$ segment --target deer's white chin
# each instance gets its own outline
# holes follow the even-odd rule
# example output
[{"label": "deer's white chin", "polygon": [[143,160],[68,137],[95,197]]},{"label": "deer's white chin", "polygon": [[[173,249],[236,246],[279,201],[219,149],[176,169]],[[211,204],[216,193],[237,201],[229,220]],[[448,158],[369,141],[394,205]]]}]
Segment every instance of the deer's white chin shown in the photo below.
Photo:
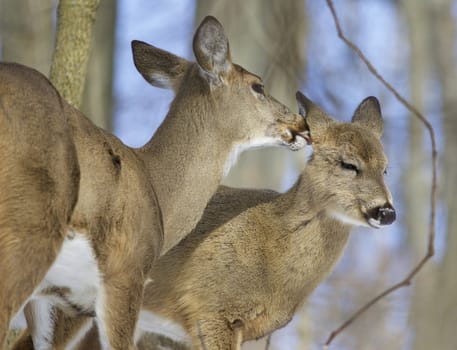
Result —
[{"label": "deer's white chin", "polygon": [[333,209],[326,210],[330,216],[343,223],[346,224],[354,226],[358,226],[371,227],[371,224],[366,222],[365,220],[360,220],[348,215],[345,213],[341,211]]},{"label": "deer's white chin", "polygon": [[290,150],[295,151],[299,150],[305,147],[308,143],[308,141],[302,136],[298,134],[295,137],[293,142],[288,144],[287,146],[288,146]]},{"label": "deer's white chin", "polygon": [[368,223],[370,227],[378,229],[383,227],[383,225],[379,222],[381,221],[371,218],[368,221]]},{"label": "deer's white chin", "polygon": [[225,162],[224,169],[224,176],[226,176],[229,172],[238,159],[239,155],[243,152],[248,149],[253,149],[265,147],[282,145],[283,141],[276,137],[268,136],[260,136],[262,137],[253,138],[247,142],[241,143],[234,145]]}]

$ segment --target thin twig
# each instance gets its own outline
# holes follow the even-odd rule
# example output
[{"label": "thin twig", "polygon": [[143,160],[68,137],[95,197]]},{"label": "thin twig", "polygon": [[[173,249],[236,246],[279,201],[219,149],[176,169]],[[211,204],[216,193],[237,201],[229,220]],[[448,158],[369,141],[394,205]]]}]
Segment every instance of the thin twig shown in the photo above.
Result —
[{"label": "thin twig", "polygon": [[267,337],[266,341],[265,350],[269,350],[271,341],[271,332]]},{"label": "thin twig", "polygon": [[434,129],[426,117],[422,114],[402,96],[398,92],[395,88],[382,77],[358,47],[346,37],[341,28],[339,19],[335,10],[332,0],[326,0],[328,6],[334,20],[338,36],[342,41],[356,53],[365,64],[369,70],[388,90],[392,92],[397,99],[415,116],[423,123],[428,132],[431,142],[432,149],[431,153],[432,159],[432,183],[430,197],[430,219],[427,250],[425,255],[420,261],[403,280],[392,286],[374,298],[362,307],[356,312],[345,322],[338,328],[331,333],[324,346],[324,350],[328,348],[333,340],[338,335],[354,321],[358,317],[381,299],[398,289],[410,285],[412,280],[425,264],[434,254],[435,230],[436,205],[437,189],[437,150]]}]

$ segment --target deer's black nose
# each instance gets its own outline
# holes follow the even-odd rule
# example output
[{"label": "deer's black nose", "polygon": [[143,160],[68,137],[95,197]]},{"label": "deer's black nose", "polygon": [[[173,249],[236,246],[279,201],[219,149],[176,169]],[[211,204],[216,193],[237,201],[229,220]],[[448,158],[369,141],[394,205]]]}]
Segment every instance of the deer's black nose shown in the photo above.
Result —
[{"label": "deer's black nose", "polygon": [[396,217],[396,213],[394,208],[389,204],[386,204],[386,205],[380,208],[379,209],[379,218],[381,225],[387,225],[391,224],[395,221]]},{"label": "deer's black nose", "polygon": [[375,226],[379,225],[380,226],[388,225],[392,224],[395,220],[396,218],[396,214],[395,210],[392,206],[391,204],[387,203],[385,205],[371,209],[368,214],[370,220],[374,220]]}]

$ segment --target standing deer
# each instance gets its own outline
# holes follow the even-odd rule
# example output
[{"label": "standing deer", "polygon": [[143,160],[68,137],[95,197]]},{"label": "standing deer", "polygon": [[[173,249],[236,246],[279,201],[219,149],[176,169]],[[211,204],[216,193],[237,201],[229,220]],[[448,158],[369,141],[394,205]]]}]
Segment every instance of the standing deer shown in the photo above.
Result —
[{"label": "standing deer", "polygon": [[[313,145],[312,156],[294,186],[284,194],[266,190],[237,189],[221,186],[209,203],[202,218],[194,230],[176,246],[158,260],[149,273],[150,282],[146,286],[142,308],[136,332],[139,350],[153,349],[141,339],[148,332],[159,333],[193,349],[210,350],[239,350],[244,341],[260,338],[288,324],[297,309],[331,270],[343,252],[352,226],[356,225],[380,228],[393,222],[395,218],[391,195],[384,182],[387,160],[380,141],[383,131],[383,123],[377,98],[369,97],[358,106],[350,123],[336,122],[298,91],[297,98],[301,114],[305,115]],[[96,328],[92,328],[78,345],[78,349],[98,349]],[[82,328],[86,329],[92,325],[90,318],[75,324],[62,321],[60,329]],[[69,341],[63,331],[57,343],[61,344]]]},{"label": "standing deer", "polygon": [[[98,128],[71,106],[61,100],[61,116],[67,120],[71,131],[69,136],[76,150],[81,176],[78,192],[79,197],[64,234],[53,238],[53,245],[61,248],[57,258],[42,251],[35,253],[25,238],[18,243],[34,259],[36,267],[47,272],[41,283],[31,270],[26,277],[34,280],[34,294],[25,301],[26,293],[7,295],[8,303],[14,302],[15,308],[9,311],[9,315],[17,312],[19,304],[27,302],[24,311],[35,349],[47,349],[52,346],[55,323],[54,311],[56,306],[67,315],[90,315],[95,317],[103,349],[132,349],[135,325],[141,305],[146,276],[155,259],[169,250],[194,228],[224,174],[230,167],[239,152],[245,148],[270,144],[280,144],[296,149],[304,147],[307,136],[303,117],[292,112],[263,91],[262,79],[231,62],[228,42],[221,25],[214,17],[205,17],[194,35],[193,48],[197,63],[193,63],[172,54],[139,41],[132,42],[135,65],[144,78],[155,86],[173,89],[176,94],[165,119],[152,139],[143,148],[133,149],[126,146],[114,136]],[[36,73],[25,67],[14,66],[13,73],[22,75],[19,85],[27,87],[31,95],[38,94],[39,87],[25,76]],[[22,262],[18,261],[0,276],[23,274]],[[43,129],[39,137],[45,139],[52,138],[54,134]],[[50,241],[49,232],[39,231],[40,239]],[[9,325],[9,316],[1,323],[2,331]],[[6,95],[1,96],[2,101],[12,99],[6,86]],[[53,175],[63,177],[70,176],[69,171]],[[9,304],[3,303],[1,313],[9,308]],[[9,203],[1,203],[3,209]]]},{"label": "standing deer", "polygon": [[15,64],[0,64],[0,308],[0,350],[3,346],[10,321],[21,305],[34,291],[57,256],[65,236],[78,195],[79,177],[79,168],[75,146],[73,142],[69,116],[65,113],[66,105],[50,82],[37,72]]}]

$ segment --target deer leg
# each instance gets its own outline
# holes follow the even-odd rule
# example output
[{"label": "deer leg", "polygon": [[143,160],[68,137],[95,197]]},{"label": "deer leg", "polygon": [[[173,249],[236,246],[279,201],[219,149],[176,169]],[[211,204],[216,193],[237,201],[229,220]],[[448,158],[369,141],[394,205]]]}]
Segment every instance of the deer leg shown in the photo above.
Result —
[{"label": "deer leg", "polygon": [[96,312],[96,322],[100,337],[101,349],[107,349],[120,350],[135,349],[134,342],[134,331],[142,301],[144,280],[141,273],[137,274],[127,269],[126,273],[106,280],[97,297]]},{"label": "deer leg", "polygon": [[21,333],[16,339],[11,349],[16,350],[34,350],[34,348],[32,338],[28,330],[29,329],[24,329]]},{"label": "deer leg", "polygon": [[159,334],[151,333],[147,332],[142,335],[137,341],[136,345],[139,350],[154,350],[158,349],[181,350],[191,350],[190,344],[180,343],[174,341],[174,340],[167,337]]},{"label": "deer leg", "polygon": [[197,322],[191,329],[192,342],[193,346],[192,349],[205,350],[210,350],[214,349],[223,350],[238,350],[241,348],[242,338],[242,327],[233,327],[226,322],[228,321],[215,319],[214,316],[210,316],[201,321]]},{"label": "deer leg", "polygon": [[83,316],[85,315],[70,316],[65,314],[61,311],[57,309],[53,343],[53,349],[57,350],[74,349],[76,345],[80,344],[92,327],[94,322],[93,317]]},{"label": "deer leg", "polygon": [[18,338],[11,349],[16,350],[52,349],[61,350],[69,348],[72,349],[76,346],[90,329],[94,318],[85,316],[68,316],[59,309],[55,309],[43,299],[39,299],[28,303],[24,311],[27,321],[28,327]]},{"label": "deer leg", "polygon": [[[41,168],[29,174],[26,170],[17,166],[13,167],[0,169],[0,183],[2,187],[0,194],[0,314],[0,348],[4,344],[5,338],[12,319],[25,304],[44,277],[54,261],[63,243],[68,221],[77,196],[67,202],[56,196],[56,188],[54,179],[48,174],[47,168]],[[22,170],[18,173],[10,173],[9,168]],[[16,164],[21,158],[11,163]],[[22,159],[25,164],[29,159]]]},{"label": "deer leg", "polygon": [[28,302],[24,309],[24,313],[27,323],[27,329],[24,330],[21,335],[16,341],[12,347],[13,350],[52,349],[52,341],[54,329],[54,312],[55,310],[52,304],[44,298],[40,298]]},{"label": "deer leg", "polygon": [[98,332],[97,325],[94,323],[90,329],[84,336],[79,343],[75,350],[84,350],[88,349],[95,350],[101,350],[101,346],[99,338],[99,334]]},{"label": "deer leg", "polygon": [[237,320],[231,324],[232,331],[233,331],[232,335],[231,350],[241,350],[241,347],[243,339],[243,326],[241,321]]},{"label": "deer leg", "polygon": [[37,350],[52,349],[52,342],[54,334],[55,321],[54,314],[56,310],[52,303],[46,298],[39,298],[39,299],[28,302],[24,310],[25,317],[27,321],[27,326],[31,335],[33,343],[33,348]]},{"label": "deer leg", "polygon": [[0,232],[0,275],[1,284],[0,291],[0,348],[4,344],[7,332],[13,317],[21,308],[33,292],[45,275],[57,255],[58,248],[63,241],[63,236],[53,235],[46,233],[45,237],[39,233],[47,231],[41,230],[38,225],[36,232],[9,234],[4,231]]}]

